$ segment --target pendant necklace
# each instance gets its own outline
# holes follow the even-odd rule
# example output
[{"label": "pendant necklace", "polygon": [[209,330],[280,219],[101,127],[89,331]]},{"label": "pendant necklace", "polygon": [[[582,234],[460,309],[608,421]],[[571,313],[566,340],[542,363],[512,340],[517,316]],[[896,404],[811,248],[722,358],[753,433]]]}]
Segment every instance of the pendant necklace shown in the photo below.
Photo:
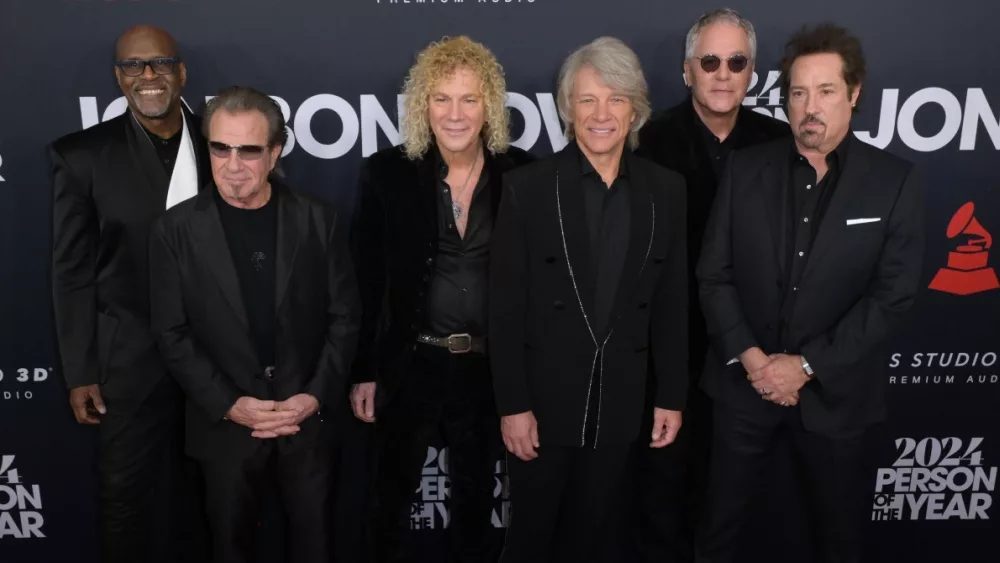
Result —
[{"label": "pendant necklace", "polygon": [[453,198],[452,205],[452,210],[456,223],[459,221],[464,211],[463,207],[458,203],[458,199],[463,195],[468,186],[468,184],[475,169],[478,164],[480,153],[477,153],[476,159],[473,164],[460,192]]}]

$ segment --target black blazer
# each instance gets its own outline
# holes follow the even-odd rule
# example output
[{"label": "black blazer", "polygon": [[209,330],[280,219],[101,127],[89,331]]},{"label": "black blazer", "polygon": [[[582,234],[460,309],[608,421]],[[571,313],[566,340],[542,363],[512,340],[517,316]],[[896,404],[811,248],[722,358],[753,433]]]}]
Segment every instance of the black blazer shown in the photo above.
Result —
[{"label": "black blazer", "polygon": [[[684,180],[675,173],[630,154],[625,155],[631,193],[631,231],[602,360],[597,366],[597,346],[586,321],[593,315],[593,279],[589,276],[590,242],[584,208],[579,160],[572,145],[559,153],[504,175],[504,192],[491,250],[490,325],[490,352],[496,398],[501,416],[532,411],[536,418],[542,445],[582,446],[587,417],[597,416],[597,444],[631,443],[638,436],[643,408],[649,359],[658,382],[655,406],[679,411],[684,407],[687,387],[687,272]],[[599,412],[587,412],[589,392],[599,394]],[[594,368],[602,370],[601,386],[590,389]]]},{"label": "black blazer", "polygon": [[[425,157],[415,160],[408,159],[401,146],[382,150],[367,158],[361,169],[356,207],[352,230],[352,251],[357,268],[363,311],[359,349],[352,373],[353,382],[377,381],[376,405],[379,409],[391,399],[405,373],[418,331],[423,324],[426,295],[438,248],[438,173],[432,147]],[[505,153],[494,154],[484,153],[491,189],[491,208],[495,216],[502,192],[501,179],[504,173],[535,158],[517,147],[509,147]]]},{"label": "black blazer", "polygon": [[[703,386],[711,396],[761,418],[780,416],[784,408],[761,400],[747,380],[741,363],[725,364],[749,348],[759,345],[765,353],[786,352],[805,355],[816,375],[799,393],[803,423],[809,431],[832,432],[857,428],[885,418],[883,369],[888,335],[913,303],[919,286],[924,244],[923,186],[912,164],[851,137],[847,160],[818,231],[798,289],[795,306],[786,319],[781,318],[787,197],[793,141],[787,138],[735,152],[728,163],[706,233],[704,247],[698,270],[701,300],[714,352],[707,358]],[[784,342],[778,342],[777,327],[785,320]]]},{"label": "black blazer", "polygon": [[[60,138],[49,149],[54,184],[52,289],[59,350],[66,382],[70,388],[94,384],[102,385],[102,395],[135,408],[166,372],[149,328],[148,258],[148,232],[150,223],[164,212],[170,179],[153,147],[128,110],[122,116]],[[184,111],[195,152],[200,186],[211,177],[205,140],[201,133],[201,119]]]},{"label": "black blazer", "polygon": [[[692,99],[688,97],[684,102],[657,115],[640,130],[640,144],[635,153],[681,174],[685,179],[687,190],[687,229],[690,318],[689,328],[691,381],[695,382],[700,377],[708,344],[705,322],[699,303],[698,288],[695,272],[701,249],[704,230],[716,195],[718,181],[702,136],[700,118],[695,112]],[[792,135],[790,127],[784,122],[755,112],[741,105],[735,127],[727,141],[737,149]]]},{"label": "black blazer", "polygon": [[[251,437],[249,429],[222,418],[241,395],[281,401],[301,392],[314,395],[323,407],[343,399],[348,367],[355,352],[360,314],[353,270],[346,245],[337,230],[338,214],[330,204],[272,181],[273,197],[278,197],[275,302],[275,346],[274,395],[269,395],[261,364],[256,355],[237,275],[218,212],[214,185],[175,207],[153,225],[150,244],[152,323],[164,361],[188,397],[187,446],[190,455],[205,458],[252,450],[261,442]],[[297,443],[310,443],[320,435],[329,436],[329,425],[316,416],[306,420],[293,440]]]}]

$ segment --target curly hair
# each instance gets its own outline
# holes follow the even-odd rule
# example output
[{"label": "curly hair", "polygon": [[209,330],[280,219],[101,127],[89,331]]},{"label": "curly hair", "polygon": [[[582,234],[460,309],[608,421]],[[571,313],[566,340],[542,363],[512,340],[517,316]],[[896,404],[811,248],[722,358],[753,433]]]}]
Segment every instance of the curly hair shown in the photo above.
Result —
[{"label": "curly hair", "polygon": [[428,115],[429,95],[439,81],[449,77],[460,68],[467,68],[476,73],[482,82],[481,87],[485,109],[485,121],[481,135],[486,148],[493,154],[505,152],[509,145],[509,114],[506,105],[506,86],[503,69],[489,49],[465,36],[447,37],[432,43],[417,55],[417,61],[410,70],[403,87],[405,114],[401,119],[400,126],[406,155],[411,159],[422,158],[432,143],[432,132]]},{"label": "curly hair", "polygon": [[[865,58],[860,40],[846,29],[830,23],[825,23],[812,27],[804,27],[792,36],[786,45],[784,55],[779,64],[782,80],[783,95],[787,101],[790,84],[790,74],[793,64],[799,57],[815,54],[838,54],[843,62],[843,77],[848,87],[847,91],[848,97],[852,96],[857,87],[864,82],[866,75]],[[857,111],[860,104],[860,93],[857,104],[853,111]]]}]

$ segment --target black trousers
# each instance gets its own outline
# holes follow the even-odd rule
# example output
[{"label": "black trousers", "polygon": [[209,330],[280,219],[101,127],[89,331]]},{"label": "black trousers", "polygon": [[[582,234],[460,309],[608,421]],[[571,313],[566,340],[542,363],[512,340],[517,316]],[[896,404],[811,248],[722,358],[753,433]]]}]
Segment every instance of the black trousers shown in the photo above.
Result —
[{"label": "black trousers", "polygon": [[712,407],[710,398],[695,385],[691,389],[683,415],[683,424],[673,444],[663,448],[649,448],[652,425],[654,392],[647,393],[647,404],[642,434],[635,447],[635,475],[629,495],[633,508],[630,512],[633,524],[630,528],[635,560],[646,563],[691,563],[694,559],[694,544],[697,525],[704,507],[708,479],[712,421]]},{"label": "black trousers", "polygon": [[432,438],[439,433],[448,449],[447,464],[450,488],[447,561],[466,563],[495,562],[500,548],[500,535],[492,525],[496,463],[503,450],[487,358],[479,354],[451,354],[446,349],[420,344],[414,353],[410,368],[392,400],[376,417],[375,429],[377,445],[376,473],[371,531],[372,552],[377,563],[423,560],[409,545],[411,509]]},{"label": "black trousers", "polygon": [[632,444],[592,448],[546,446],[542,443],[536,459],[526,462],[511,454],[506,455],[510,486],[510,519],[500,563],[599,563],[623,561],[624,504],[625,478]]},{"label": "black trousers", "polygon": [[98,465],[100,484],[100,530],[102,563],[133,563],[137,561],[156,563],[202,561],[206,558],[207,533],[201,503],[201,489],[196,465],[183,455],[183,395],[175,380],[164,376],[138,407],[133,409],[105,396],[107,413],[101,417]]},{"label": "black trousers", "polygon": [[740,545],[745,525],[758,511],[754,505],[754,500],[765,500],[761,484],[767,482],[769,452],[772,447],[791,447],[801,496],[805,501],[816,544],[814,553],[803,554],[797,559],[802,562],[853,563],[860,561],[862,543],[861,532],[867,516],[865,501],[870,498],[870,491],[865,491],[864,468],[864,428],[832,436],[807,432],[802,425],[799,407],[787,408],[781,417],[768,424],[726,405],[715,403],[713,445],[707,509],[698,535],[696,560],[700,563],[743,562],[748,545]]},{"label": "black trousers", "polygon": [[332,487],[333,457],[330,444],[322,441],[310,444],[295,443],[295,436],[261,440],[260,447],[247,457],[201,460],[207,492],[207,508],[212,536],[213,563],[245,563],[254,561],[255,530],[260,516],[260,500],[269,478],[276,482],[287,521],[287,563],[331,563]]}]

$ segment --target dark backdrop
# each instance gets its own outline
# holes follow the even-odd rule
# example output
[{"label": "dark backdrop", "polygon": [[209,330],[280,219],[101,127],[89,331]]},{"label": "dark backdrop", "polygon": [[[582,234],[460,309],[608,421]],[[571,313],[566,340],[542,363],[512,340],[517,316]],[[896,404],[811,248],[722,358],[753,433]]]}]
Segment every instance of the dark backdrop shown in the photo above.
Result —
[{"label": "dark backdrop", "polygon": [[[0,269],[3,281],[0,349],[0,562],[96,562],[95,483],[92,467],[95,432],[71,421],[54,345],[49,292],[50,192],[43,146],[55,138],[112,116],[124,109],[111,69],[113,39],[131,24],[152,23],[170,30],[180,42],[190,75],[184,99],[199,112],[207,96],[234,82],[256,86],[283,100],[293,138],[283,164],[295,186],[350,206],[360,157],[398,142],[397,92],[417,50],[442,35],[466,33],[490,46],[506,69],[518,145],[543,156],[564,144],[551,94],[559,64],[571,50],[599,35],[618,35],[640,53],[658,110],[678,102],[685,96],[681,78],[682,40],[688,24],[712,3],[641,0],[296,0],[4,0],[0,8]],[[946,225],[961,205],[974,201],[976,218],[986,230],[1000,231],[995,167],[1000,146],[1000,52],[996,48],[997,4],[984,0],[843,0],[838,2],[733,1],[731,5],[755,22],[759,40],[758,73],[745,104],[782,117],[775,67],[784,39],[801,24],[832,20],[853,29],[864,41],[870,74],[855,127],[859,137],[923,165],[928,175],[926,286],[962,239],[947,239]],[[1000,444],[1000,416],[997,412],[998,290],[962,295],[925,289],[886,362],[892,418],[873,439],[871,461],[872,516],[867,526],[872,561],[996,562],[994,493]],[[779,462],[775,478],[760,487],[771,500],[755,535],[759,548],[780,560],[796,561],[783,536],[802,530],[801,509]],[[347,551],[356,535],[367,433],[359,423],[346,422],[340,544]],[[443,524],[444,472],[436,449],[430,451],[413,521],[424,541],[433,541]],[[498,526],[503,521],[502,499],[498,501]]]}]

